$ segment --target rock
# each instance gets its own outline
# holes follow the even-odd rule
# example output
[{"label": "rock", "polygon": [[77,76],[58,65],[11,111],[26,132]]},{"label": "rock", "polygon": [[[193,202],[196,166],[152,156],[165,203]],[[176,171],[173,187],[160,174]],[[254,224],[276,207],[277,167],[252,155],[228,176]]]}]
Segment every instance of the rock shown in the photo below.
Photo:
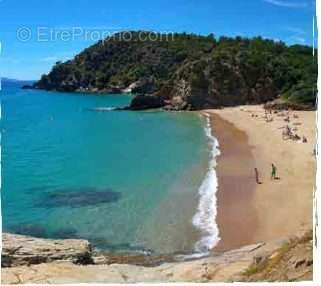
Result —
[{"label": "rock", "polygon": [[10,226],[9,231],[11,231],[17,234],[26,235],[34,237],[42,237],[40,238],[46,237],[47,233],[46,232],[46,228],[43,226],[39,224],[22,223],[20,224]]},{"label": "rock", "polygon": [[[98,93],[115,94],[122,93],[123,91],[124,90],[120,87],[116,86],[111,86],[109,87],[105,87],[107,88],[100,89],[96,87],[89,87],[83,88],[85,87],[79,87],[74,90],[75,92],[84,93]],[[67,92],[69,90],[64,87],[64,90],[65,88]]]},{"label": "rock", "polygon": [[[37,265],[15,267],[2,269],[2,282],[7,284],[22,283],[51,283],[55,284],[68,283],[137,283],[184,282],[223,282],[238,281],[242,273],[251,265],[254,257],[259,256],[262,251],[266,251],[270,247],[275,247],[274,242],[272,245],[266,244],[258,244],[252,245],[217,255],[186,261],[161,263],[165,257],[155,257],[155,262],[153,257],[123,257],[125,261],[120,260],[120,258],[115,256],[106,257],[100,256],[96,256],[95,261],[98,265],[81,266],[66,262],[45,263]],[[147,265],[150,267],[145,267],[141,265]],[[127,264],[122,263],[131,263],[131,265]]]},{"label": "rock", "polygon": [[134,97],[129,107],[130,110],[142,110],[154,108],[159,108],[164,106],[164,100],[160,97],[152,95],[136,95],[138,96]]},{"label": "rock", "polygon": [[56,240],[36,238],[22,235],[3,233],[2,240],[2,259],[1,261],[2,267],[14,267],[23,265],[27,265],[45,263],[60,260],[69,261],[76,264],[88,264],[92,263],[91,252],[91,247],[88,241],[84,240],[76,240],[72,239],[60,240]]},{"label": "rock", "polygon": [[154,78],[152,77],[148,77],[150,78],[143,78],[131,84],[126,88],[122,90],[122,92],[127,93],[152,93],[156,90]]},{"label": "rock", "polygon": [[135,82],[131,84],[126,88],[122,90],[122,93],[131,93],[132,91],[136,86],[136,82]]},{"label": "rock", "polygon": [[300,259],[296,261],[294,267],[297,268],[306,263],[306,260],[304,259]]},{"label": "rock", "polygon": [[122,264],[126,264],[140,266],[153,267],[158,266],[164,263],[173,262],[177,261],[176,260],[175,256],[171,255],[156,255],[134,254],[128,254],[124,253],[120,254],[115,253],[115,254],[111,253],[105,254],[102,253],[97,255],[93,255],[94,264],[97,265],[101,265]]},{"label": "rock", "polygon": [[304,110],[308,111],[315,110],[314,108],[308,105],[295,103],[287,102],[281,99],[277,99],[266,103],[264,106],[265,109],[270,110]]},{"label": "rock", "polygon": [[43,193],[45,195],[40,196],[40,200],[35,202],[36,207],[44,208],[48,208],[66,206],[74,208],[85,206],[96,205],[104,203],[112,203],[117,202],[121,197],[121,192],[116,192],[108,188],[102,189],[93,188],[89,187],[84,187],[82,188],[78,188],[73,191],[62,189],[56,189],[50,192]]},{"label": "rock", "polygon": [[31,85],[24,85],[23,84],[22,89],[33,89],[35,88]]},{"label": "rock", "polygon": [[110,86],[109,88],[98,91],[101,92],[114,94],[117,94],[122,92],[122,88],[117,86]]},{"label": "rock", "polygon": [[77,230],[73,228],[67,227],[63,227],[54,232],[51,236],[51,238],[58,239],[73,239],[78,238],[77,235]]},{"label": "rock", "polygon": [[273,253],[269,258],[269,259],[273,259],[277,257],[279,255],[279,251],[277,251]]},{"label": "rock", "polygon": [[[55,284],[78,283],[129,283],[194,282],[234,282],[281,281],[305,281],[312,280],[312,249],[311,241],[299,238],[295,241],[285,240],[292,245],[289,249],[281,240],[255,244],[218,254],[214,254],[204,258],[198,258],[186,261],[162,262],[167,261],[166,257],[118,256],[114,255],[107,256],[100,254],[93,258],[98,265],[90,265],[82,266],[66,261],[57,261],[35,265],[2,268],[1,281],[6,284],[27,283],[48,283]],[[304,258],[310,266],[306,268],[303,264],[295,270],[291,261],[298,261]],[[270,257],[277,252],[281,253],[280,259],[275,260]],[[25,256],[18,245],[18,249],[13,248],[11,252],[20,252]],[[21,248],[26,248],[31,247],[29,241]],[[32,238],[27,238],[32,242]],[[308,244],[311,247],[307,249]]]}]

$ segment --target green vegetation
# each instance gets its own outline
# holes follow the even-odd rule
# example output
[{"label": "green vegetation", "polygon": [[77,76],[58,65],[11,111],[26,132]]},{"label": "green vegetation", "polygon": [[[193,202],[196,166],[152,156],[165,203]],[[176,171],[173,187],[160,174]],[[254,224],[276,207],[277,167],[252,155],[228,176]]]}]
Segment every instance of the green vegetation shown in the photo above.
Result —
[{"label": "green vegetation", "polygon": [[[212,107],[250,103],[261,103],[281,97],[286,102],[315,106],[317,87],[317,58],[311,47],[297,45],[288,47],[283,42],[276,42],[258,37],[251,39],[238,37],[234,38],[223,37],[216,39],[213,35],[205,36],[184,33],[167,35],[144,32],[124,32],[115,35],[84,50],[72,60],[63,63],[57,62],[49,74],[44,76],[35,84],[36,88],[61,91],[108,91],[112,88],[124,89],[134,82],[145,81],[141,86],[139,92],[152,94],[156,92],[160,96],[170,98],[179,94],[184,100],[195,108]],[[190,94],[180,94],[176,84],[183,80],[190,86]],[[162,89],[168,91],[170,87],[174,91],[170,94],[162,94]]]},{"label": "green vegetation", "polygon": [[243,277],[242,282],[269,281],[269,282],[276,281],[306,281],[312,279],[313,259],[313,243],[312,239],[313,235],[312,231],[308,231],[301,238],[293,238],[286,242],[278,249],[271,254],[271,253],[266,256],[256,257],[255,261],[242,275]]}]

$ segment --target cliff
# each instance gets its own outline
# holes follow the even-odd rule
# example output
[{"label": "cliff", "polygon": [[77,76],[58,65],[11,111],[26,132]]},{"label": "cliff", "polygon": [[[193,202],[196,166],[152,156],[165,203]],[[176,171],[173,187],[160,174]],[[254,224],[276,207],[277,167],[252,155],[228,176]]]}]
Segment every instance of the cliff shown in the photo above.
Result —
[{"label": "cliff", "polygon": [[[6,260],[12,256],[20,263],[7,267],[2,266],[2,283],[8,284],[27,283],[50,283],[54,284],[65,283],[122,283],[155,282],[218,282],[249,281],[302,281],[312,280],[312,269],[313,265],[312,250],[312,231],[279,241],[264,242],[217,254],[202,258],[185,261],[180,257],[175,257],[176,262],[167,262],[157,266],[151,267],[129,264],[122,264],[121,256],[117,259],[108,260],[108,256],[103,259],[96,257],[90,252],[93,262],[89,265],[78,265],[67,257],[72,256],[68,250],[68,256],[61,256],[61,261],[57,260],[45,263],[42,261],[18,259],[19,254],[24,258],[26,253],[20,249],[26,249],[24,243],[27,238],[13,235],[5,235],[3,242],[5,251],[1,254],[6,256]],[[41,253],[55,251],[54,245],[58,241],[42,240],[28,237],[29,242],[27,253],[31,255],[39,253],[37,246],[41,240],[43,247],[47,242],[47,247],[42,248]],[[59,245],[64,245],[68,249],[72,248],[68,240],[60,240]],[[79,245],[84,245],[81,240]],[[74,252],[77,253],[77,246]],[[25,261],[24,265],[21,261]]]},{"label": "cliff", "polygon": [[[211,108],[244,104],[259,104],[278,98],[295,106],[306,106],[314,108],[316,99],[317,65],[317,58],[312,56],[313,49],[306,46],[295,45],[290,47],[281,42],[276,42],[259,37],[251,39],[238,37],[234,38],[223,37],[216,39],[213,35],[201,36],[185,34],[174,34],[168,35],[145,32],[125,32],[117,34],[86,49],[73,59],[63,63],[57,62],[48,75],[43,75],[39,81],[34,84],[34,88],[59,91],[100,92],[106,93],[125,92],[138,93],[140,97],[130,105],[132,109],[142,109],[160,107],[171,110],[185,110]],[[128,34],[132,35],[128,41]]]},{"label": "cliff", "polygon": [[54,261],[69,261],[78,264],[87,264],[92,262],[91,253],[91,248],[89,242],[85,240],[65,239],[67,240],[52,240],[37,238],[21,235],[16,235],[5,233],[2,234],[2,244],[1,267],[15,267],[19,266],[53,262]]}]

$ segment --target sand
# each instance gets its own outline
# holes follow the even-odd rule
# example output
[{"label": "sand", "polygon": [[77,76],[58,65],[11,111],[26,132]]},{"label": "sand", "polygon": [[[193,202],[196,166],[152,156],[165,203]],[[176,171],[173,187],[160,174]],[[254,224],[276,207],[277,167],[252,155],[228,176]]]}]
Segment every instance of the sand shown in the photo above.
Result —
[{"label": "sand", "polygon": [[216,223],[218,224],[221,240],[215,248],[213,252],[223,251],[237,248],[245,244],[250,244],[253,240],[253,229],[256,229],[257,223],[255,211],[252,207],[251,202],[255,189],[255,182],[253,179],[252,173],[254,162],[254,158],[249,145],[246,133],[238,129],[234,125],[215,114],[211,114],[212,131],[219,141],[219,147],[221,155],[217,157],[217,172],[219,188],[217,194],[217,212]]},{"label": "sand", "polygon": [[[217,221],[220,231],[221,241],[216,249],[223,250],[260,241],[265,241],[298,234],[298,233],[312,228],[313,216],[313,198],[316,170],[316,161],[313,153],[316,141],[316,125],[315,121],[316,113],[312,111],[296,111],[290,112],[290,124],[284,121],[285,117],[278,116],[281,112],[271,115],[273,122],[267,122],[264,118],[265,113],[262,106],[242,106],[217,110],[205,110],[212,115],[213,131],[220,143],[222,154],[219,159],[217,168],[219,184],[218,199],[218,212]],[[291,140],[282,140],[282,128],[288,124],[292,128],[297,128],[296,132],[301,138],[303,134],[307,139],[307,143],[298,142]],[[271,180],[271,163],[276,164],[278,180]],[[256,184],[254,168],[258,168],[261,184]],[[299,118],[294,118],[294,113]]]}]

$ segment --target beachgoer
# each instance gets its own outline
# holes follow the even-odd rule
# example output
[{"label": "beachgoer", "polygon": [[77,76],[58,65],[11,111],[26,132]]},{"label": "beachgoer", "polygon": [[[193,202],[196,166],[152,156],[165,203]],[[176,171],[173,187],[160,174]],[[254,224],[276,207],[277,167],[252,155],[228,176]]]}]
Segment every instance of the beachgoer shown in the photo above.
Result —
[{"label": "beachgoer", "polygon": [[276,167],[272,162],[272,166],[271,179],[276,179],[276,174],[277,168]]},{"label": "beachgoer", "polygon": [[282,133],[283,140],[285,140],[291,138],[292,134],[291,128],[287,125],[286,125],[285,129]]},{"label": "beachgoer", "polygon": [[295,141],[301,140],[301,137],[297,134],[292,134],[292,136],[290,138]]},{"label": "beachgoer", "polygon": [[259,180],[259,176],[258,169],[256,168],[254,168],[255,174],[256,183],[258,184],[262,184],[261,183]]}]

